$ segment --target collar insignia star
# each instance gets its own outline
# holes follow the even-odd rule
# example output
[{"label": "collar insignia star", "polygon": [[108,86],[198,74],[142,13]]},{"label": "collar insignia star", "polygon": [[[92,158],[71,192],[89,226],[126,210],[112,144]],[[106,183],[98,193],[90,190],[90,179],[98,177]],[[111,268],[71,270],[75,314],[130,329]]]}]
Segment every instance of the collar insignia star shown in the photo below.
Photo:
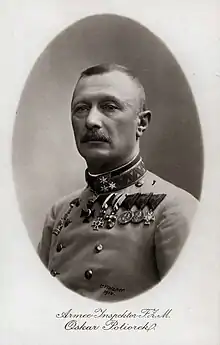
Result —
[{"label": "collar insignia star", "polygon": [[101,191],[104,192],[108,192],[109,190],[109,186],[108,185],[105,185],[101,186]]},{"label": "collar insignia star", "polygon": [[99,179],[101,185],[102,184],[108,183],[108,181],[107,177],[103,176],[102,175]]},{"label": "collar insignia star", "polygon": [[113,190],[116,188],[116,183],[112,182],[109,183],[109,187],[112,191]]}]

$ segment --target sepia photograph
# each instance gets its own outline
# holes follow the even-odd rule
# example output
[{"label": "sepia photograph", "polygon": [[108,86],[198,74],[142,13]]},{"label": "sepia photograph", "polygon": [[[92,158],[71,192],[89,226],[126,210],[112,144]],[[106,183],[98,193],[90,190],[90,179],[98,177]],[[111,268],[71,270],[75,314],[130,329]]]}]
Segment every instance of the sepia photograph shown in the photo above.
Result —
[{"label": "sepia photograph", "polygon": [[220,149],[219,90],[220,83],[219,54],[219,4],[217,0],[204,1],[140,0],[129,3],[124,0],[61,0],[18,0],[2,0],[0,6],[1,61],[0,65],[1,113],[0,137],[1,241],[1,259],[0,272],[2,279],[0,290],[1,319],[0,326],[0,344],[13,345],[134,344],[167,345],[219,345],[220,242],[218,181],[220,173],[219,154]]},{"label": "sepia photograph", "polygon": [[37,60],[26,81],[17,110],[13,134],[13,175],[19,207],[31,241],[41,261],[50,274],[67,288],[81,295],[95,300],[113,302],[125,300],[142,294],[161,282],[175,263],[189,236],[192,222],[199,205],[203,176],[203,144],[199,117],[192,92],[183,71],[166,44],[146,27],[127,17],[109,14],[87,16],[71,25],[57,36],[46,48]]}]

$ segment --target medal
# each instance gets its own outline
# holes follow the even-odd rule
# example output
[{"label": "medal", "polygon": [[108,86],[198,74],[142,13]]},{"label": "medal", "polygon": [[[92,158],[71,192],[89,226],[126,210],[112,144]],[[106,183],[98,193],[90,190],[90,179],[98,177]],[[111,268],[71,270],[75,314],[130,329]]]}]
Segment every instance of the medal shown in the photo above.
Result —
[{"label": "medal", "polygon": [[143,210],[137,210],[133,212],[133,216],[131,220],[132,223],[137,224],[143,221],[145,217]]},{"label": "medal", "polygon": [[150,225],[154,220],[155,222],[155,216],[153,212],[154,211],[149,210],[151,211],[148,211],[144,218],[144,225]]},{"label": "medal", "polygon": [[123,201],[122,206],[123,207],[127,210],[123,212],[119,215],[118,219],[118,223],[121,225],[124,225],[130,222],[132,222],[131,221],[133,217],[133,213],[131,210],[131,209],[139,197],[140,195],[140,193],[135,193],[137,194],[134,194],[126,196],[125,200]]},{"label": "medal", "polygon": [[92,222],[92,226],[93,230],[98,231],[99,229],[104,227],[105,223],[106,212],[108,207],[108,203],[110,199],[114,196],[114,193],[111,193],[111,194],[107,196],[103,203],[101,207],[100,213],[97,219]]},{"label": "medal", "polygon": [[111,214],[107,216],[106,219],[106,223],[108,224],[106,224],[108,229],[109,229],[113,228],[116,222],[117,218],[118,217],[114,214]]},{"label": "medal", "polygon": [[105,216],[106,221],[106,225],[108,229],[110,229],[114,227],[116,223],[117,219],[117,215],[116,214],[120,206],[125,199],[127,195],[128,194],[116,194],[112,202],[112,212],[108,215]]},{"label": "medal", "polygon": [[122,212],[118,218],[118,222],[120,225],[124,225],[130,222],[133,217],[133,212],[129,210],[126,211],[123,212],[123,214]]},{"label": "medal", "polygon": [[96,221],[95,219],[92,223],[92,227],[94,231],[98,231],[99,229],[104,227],[104,219],[102,217],[98,217]]},{"label": "medal", "polygon": [[136,199],[135,204],[137,208],[137,210],[133,212],[133,217],[131,221],[133,224],[137,224],[143,222],[145,218],[144,207],[146,206],[149,199],[151,197],[151,193],[149,194],[139,194],[138,198]]}]

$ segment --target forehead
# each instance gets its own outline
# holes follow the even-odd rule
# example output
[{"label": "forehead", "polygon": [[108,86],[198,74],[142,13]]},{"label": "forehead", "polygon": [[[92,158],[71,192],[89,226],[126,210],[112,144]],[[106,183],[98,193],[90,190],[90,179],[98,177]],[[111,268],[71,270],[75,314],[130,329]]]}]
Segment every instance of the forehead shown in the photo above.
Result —
[{"label": "forehead", "polygon": [[98,98],[102,96],[112,96],[120,100],[124,101],[133,102],[138,101],[139,97],[139,89],[135,81],[129,76],[122,72],[118,71],[112,71],[99,75],[93,75],[88,77],[84,77],[79,81],[75,90],[74,97],[74,101],[76,101],[85,98]]}]

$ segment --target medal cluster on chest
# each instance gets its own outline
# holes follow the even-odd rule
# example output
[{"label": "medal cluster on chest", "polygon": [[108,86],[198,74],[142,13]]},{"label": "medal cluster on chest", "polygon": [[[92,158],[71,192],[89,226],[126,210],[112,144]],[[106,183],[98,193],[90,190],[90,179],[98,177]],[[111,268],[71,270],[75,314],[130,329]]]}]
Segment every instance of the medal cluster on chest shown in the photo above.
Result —
[{"label": "medal cluster on chest", "polygon": [[88,223],[95,232],[103,228],[112,229],[117,222],[120,225],[125,225],[129,223],[137,224],[142,223],[146,226],[150,225],[155,219],[154,210],[166,195],[165,194],[141,193],[130,194],[122,193],[108,193],[110,194],[96,196],[94,195],[88,199],[87,203],[82,206],[79,198],[75,199],[69,204],[69,208],[59,222],[57,226],[53,231],[53,234],[58,235],[62,228],[67,226],[72,223],[71,216],[70,218],[73,207],[81,207],[80,216],[83,223]]},{"label": "medal cluster on chest", "polygon": [[[110,193],[104,200],[101,204],[99,214],[95,217],[91,224],[93,230],[98,230],[101,228],[105,228],[110,229],[114,227],[117,222],[120,225],[125,225],[129,223],[139,223],[144,222],[145,225],[149,225],[153,221],[155,220],[154,214],[148,204],[149,199],[150,201],[151,194],[144,194],[138,193],[129,195],[127,194],[118,194]],[[85,217],[84,222],[88,219]],[[143,211],[145,207],[147,210]]]}]

